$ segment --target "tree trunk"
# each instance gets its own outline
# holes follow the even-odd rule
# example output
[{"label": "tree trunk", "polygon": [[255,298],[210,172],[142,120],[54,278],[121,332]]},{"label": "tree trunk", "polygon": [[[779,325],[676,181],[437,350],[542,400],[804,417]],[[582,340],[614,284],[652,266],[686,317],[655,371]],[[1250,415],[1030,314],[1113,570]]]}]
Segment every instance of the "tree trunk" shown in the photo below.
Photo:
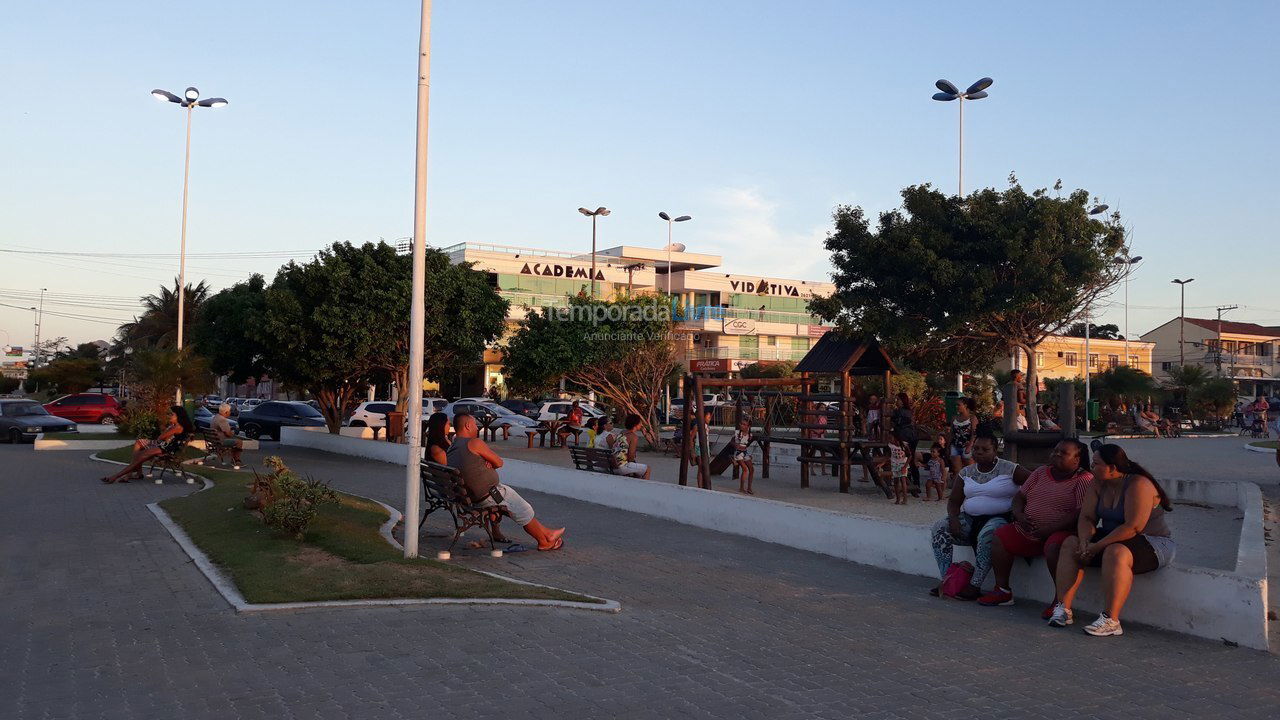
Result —
[{"label": "tree trunk", "polygon": [[1026,383],[1027,402],[1026,413],[1028,430],[1035,432],[1040,430],[1037,410],[1038,367],[1036,362],[1035,347],[1029,344],[1021,344],[1017,346],[1026,354],[1027,360]]},{"label": "tree trunk", "polygon": [[349,384],[339,388],[316,388],[311,391],[320,406],[320,411],[325,419],[327,428],[330,434],[339,434],[344,416],[354,390]]}]

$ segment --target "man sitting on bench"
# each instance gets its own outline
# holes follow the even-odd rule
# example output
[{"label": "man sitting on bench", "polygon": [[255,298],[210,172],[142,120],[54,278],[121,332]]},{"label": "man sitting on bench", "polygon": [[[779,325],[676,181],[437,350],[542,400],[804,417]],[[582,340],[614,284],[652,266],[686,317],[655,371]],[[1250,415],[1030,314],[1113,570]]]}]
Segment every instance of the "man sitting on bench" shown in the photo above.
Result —
[{"label": "man sitting on bench", "polygon": [[241,453],[244,445],[232,429],[230,423],[229,418],[231,411],[231,406],[224,402],[219,407],[219,413],[211,420],[211,428],[219,443],[226,447],[230,448],[234,469],[239,469],[241,464]]},{"label": "man sitting on bench", "polygon": [[641,422],[641,417],[637,414],[631,414],[626,417],[625,424],[626,431],[620,434],[614,433],[615,442],[613,447],[614,459],[611,463],[612,474],[649,479],[650,469],[648,465],[636,462],[636,453],[639,443],[639,438],[637,430]]},{"label": "man sitting on bench", "polygon": [[460,412],[455,414],[453,421],[456,437],[447,452],[448,465],[459,471],[472,501],[486,507],[497,504],[490,493],[495,489],[515,521],[538,542],[538,549],[544,551],[558,550],[563,544],[564,528],[550,529],[535,520],[533,507],[513,489],[500,483],[496,469],[503,467],[503,461],[478,435],[478,426],[474,417],[468,413]]}]

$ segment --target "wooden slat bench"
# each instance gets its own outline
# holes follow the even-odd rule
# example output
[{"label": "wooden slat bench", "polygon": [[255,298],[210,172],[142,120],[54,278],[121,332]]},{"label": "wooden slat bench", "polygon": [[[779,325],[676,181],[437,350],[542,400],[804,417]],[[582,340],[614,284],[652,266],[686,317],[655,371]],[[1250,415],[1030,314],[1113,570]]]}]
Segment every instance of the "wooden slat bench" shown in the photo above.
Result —
[{"label": "wooden slat bench", "polygon": [[453,547],[464,532],[474,527],[483,528],[489,538],[491,549],[495,548],[493,528],[508,511],[496,489],[491,491],[491,496],[496,504],[491,506],[483,506],[472,501],[459,472],[451,467],[425,460],[420,462],[420,475],[428,508],[423,517],[423,525],[427,516],[435,509],[446,509],[454,521],[455,531],[449,549]]},{"label": "wooden slat bench", "polygon": [[222,439],[217,433],[210,429],[200,431],[200,436],[204,443],[205,449],[205,456],[196,462],[202,464],[214,458],[220,464],[225,464],[227,459],[232,456],[234,448],[223,444]]},{"label": "wooden slat bench", "polygon": [[575,467],[580,470],[612,474],[611,461],[612,453],[608,450],[596,448],[574,446],[569,448]]}]

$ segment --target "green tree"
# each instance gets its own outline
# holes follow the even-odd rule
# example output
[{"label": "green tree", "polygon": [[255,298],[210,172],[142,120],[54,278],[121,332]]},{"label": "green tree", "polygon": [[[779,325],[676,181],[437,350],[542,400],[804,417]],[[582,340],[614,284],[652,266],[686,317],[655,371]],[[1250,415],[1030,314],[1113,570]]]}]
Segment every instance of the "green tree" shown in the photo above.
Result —
[{"label": "green tree", "polygon": [[[1089,194],[1081,189],[1059,199],[1042,189],[1027,193],[1012,176],[1008,190],[983,189],[963,198],[945,194],[927,185],[909,187],[902,191],[903,207],[882,213],[874,230],[861,207],[840,206],[834,213],[835,228],[825,243],[832,256],[836,294],[811,303],[812,310],[855,332],[875,335],[911,366],[930,371],[980,370],[1018,348],[1029,358],[1027,373],[1028,400],[1033,403],[1038,382],[1034,348],[1048,335],[1060,332],[1114,286],[1122,272],[1112,260],[1124,250],[1125,232],[1117,213],[1102,221],[1088,214]],[[1028,414],[1032,429],[1039,427],[1035,413]]]},{"label": "green tree", "polygon": [[4,376],[0,376],[0,395],[5,395],[15,392],[22,384],[20,379]]},{"label": "green tree", "polygon": [[1150,375],[1139,369],[1123,365],[1119,365],[1100,372],[1093,376],[1092,383],[1093,391],[1099,399],[1117,407],[1122,401],[1130,403],[1139,402],[1154,395],[1158,395],[1162,390]]},{"label": "green tree", "polygon": [[[120,326],[117,332],[118,338],[124,345],[136,347],[175,347],[177,343],[178,293],[178,283],[176,279],[172,287],[162,286],[157,294],[151,294],[140,298],[144,310],[134,321]],[[209,294],[209,286],[202,281],[195,285],[186,284],[183,311],[184,341],[191,336],[200,320],[202,307]]]},{"label": "green tree", "polygon": [[623,295],[610,300],[594,300],[583,294],[570,298],[567,307],[530,310],[504,349],[505,376],[512,391],[533,396],[551,390],[561,378],[594,392],[607,404],[626,414],[638,414],[642,419],[641,429],[649,444],[657,446],[655,409],[666,379],[676,364],[675,321],[669,301],[653,294]]},{"label": "green tree", "polygon": [[249,378],[258,378],[269,371],[266,361],[267,349],[259,333],[266,314],[266,282],[260,274],[253,274],[249,279],[222,290],[205,300],[201,309],[201,321],[192,334],[195,346],[208,360],[211,371],[228,375],[233,383],[243,383]]},{"label": "green tree", "polygon": [[1203,418],[1209,416],[1220,418],[1224,417],[1231,412],[1237,399],[1235,385],[1229,378],[1215,378],[1208,379],[1192,388],[1188,396],[1189,407]]},{"label": "green tree", "polygon": [[741,377],[745,379],[766,378],[786,378],[794,376],[796,363],[791,361],[767,362],[766,363],[756,362],[741,368]]},{"label": "green tree", "polygon": [[1201,386],[1212,378],[1210,371],[1202,365],[1178,365],[1171,368],[1168,372],[1168,376],[1164,382],[1164,387],[1173,392],[1176,396],[1186,399],[1190,393]]},{"label": "green tree", "polygon": [[[1089,322],[1088,327],[1089,337],[1095,339],[1124,340],[1124,337],[1120,334],[1118,325],[1112,324],[1097,325]],[[1074,337],[1085,337],[1086,326],[1086,322],[1075,322],[1062,331],[1062,335]]]},{"label": "green tree", "polygon": [[[411,259],[385,243],[366,243],[360,247],[338,242],[306,264],[292,262],[280,269],[265,295],[266,310],[256,336],[263,348],[263,360],[275,378],[291,386],[307,389],[316,398],[331,433],[337,433],[343,418],[372,377],[389,375],[407,389],[410,310],[412,283]],[[427,253],[426,310],[424,374],[430,377],[448,363],[481,355],[485,346],[499,336],[504,326],[507,304],[470,264],[453,265],[444,254],[433,250]],[[401,393],[401,408],[410,400]]]},{"label": "green tree", "polygon": [[185,393],[203,393],[211,391],[214,386],[214,377],[209,369],[207,360],[188,347],[181,350],[166,348],[141,349],[134,352],[131,359],[131,386],[136,389],[135,398],[162,418],[164,410],[171,404],[176,389],[181,387]]},{"label": "green tree", "polygon": [[46,365],[31,371],[30,377],[41,385],[49,387],[60,394],[79,393],[104,383],[105,379],[104,363],[98,345],[91,343],[84,343],[73,349],[69,347],[60,352]]}]

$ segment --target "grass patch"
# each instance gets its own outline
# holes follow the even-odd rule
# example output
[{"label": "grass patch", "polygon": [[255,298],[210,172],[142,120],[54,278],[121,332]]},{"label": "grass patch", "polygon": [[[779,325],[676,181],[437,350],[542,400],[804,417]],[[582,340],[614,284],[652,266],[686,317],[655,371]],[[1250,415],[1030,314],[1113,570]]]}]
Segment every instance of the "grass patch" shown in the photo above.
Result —
[{"label": "grass patch", "polygon": [[50,440],[119,440],[124,442],[131,443],[137,439],[135,435],[119,432],[110,433],[92,433],[70,432],[43,433],[43,439]]},{"label": "grass patch", "polygon": [[[187,470],[213,481],[211,489],[159,503],[212,561],[228,574],[248,602],[269,603],[392,598],[489,598],[546,599],[591,602],[599,601],[562,591],[508,582],[434,560],[422,558],[407,560],[378,533],[389,513],[375,502],[338,492],[339,504],[322,507],[300,543],[275,531],[241,505],[249,484],[244,474],[188,465]],[[130,447],[98,453],[103,458],[128,462]]]},{"label": "grass patch", "polygon": [[1262,441],[1256,441],[1249,443],[1250,446],[1275,450],[1280,442],[1273,440],[1264,440]]}]

